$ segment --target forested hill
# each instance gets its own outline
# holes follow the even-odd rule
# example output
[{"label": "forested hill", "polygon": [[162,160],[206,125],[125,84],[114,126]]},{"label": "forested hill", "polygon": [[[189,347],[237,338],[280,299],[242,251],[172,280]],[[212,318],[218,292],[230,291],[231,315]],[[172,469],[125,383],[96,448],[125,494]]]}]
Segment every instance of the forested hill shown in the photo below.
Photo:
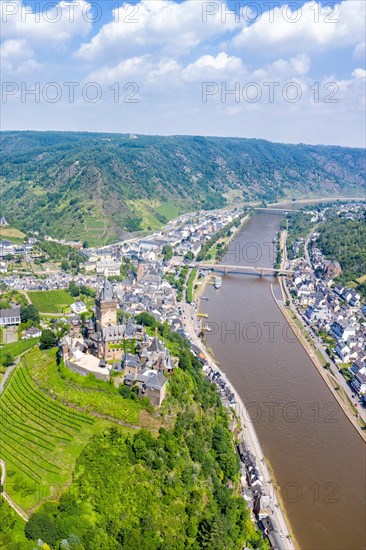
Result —
[{"label": "forested hill", "polygon": [[199,208],[215,208],[230,203],[257,199],[271,201],[285,197],[332,195],[356,196],[365,192],[365,150],[331,146],[291,145],[278,144],[254,139],[175,136],[168,137],[113,134],[46,132],[5,132],[0,134],[2,154],[1,210],[16,227],[25,230],[37,229],[52,236],[74,238],[96,242],[110,242],[127,232],[157,227],[181,212]]},{"label": "forested hill", "polygon": [[336,278],[337,282],[344,283],[356,288],[361,294],[363,299],[366,300],[366,218],[359,220],[346,219],[341,216],[329,220],[319,227],[319,235],[317,240],[317,244],[328,259],[336,259],[340,264],[342,268],[342,273]]}]

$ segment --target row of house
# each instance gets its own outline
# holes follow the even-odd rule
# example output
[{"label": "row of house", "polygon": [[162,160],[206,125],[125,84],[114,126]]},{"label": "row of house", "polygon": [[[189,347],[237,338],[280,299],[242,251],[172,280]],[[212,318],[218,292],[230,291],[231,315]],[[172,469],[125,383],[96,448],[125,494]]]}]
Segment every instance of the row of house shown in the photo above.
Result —
[{"label": "row of house", "polygon": [[[297,259],[292,262],[292,267],[295,272],[290,288],[296,302],[305,321],[318,330],[329,334],[335,341],[334,351],[336,359],[340,364],[350,364],[349,368],[352,379],[352,388],[360,396],[366,396],[366,380],[365,376],[366,356],[366,305],[361,302],[361,296],[358,291],[340,284],[334,284],[333,279],[340,274],[341,268],[336,260],[327,261],[315,243],[316,235],[314,235],[312,245],[310,249],[310,264],[303,258]],[[351,211],[352,216],[360,216],[360,211]]]},{"label": "row of house", "polygon": [[8,256],[20,256],[29,257],[33,249],[33,245],[28,243],[21,244],[16,244],[13,242],[5,239],[0,241],[0,258],[4,258]]}]

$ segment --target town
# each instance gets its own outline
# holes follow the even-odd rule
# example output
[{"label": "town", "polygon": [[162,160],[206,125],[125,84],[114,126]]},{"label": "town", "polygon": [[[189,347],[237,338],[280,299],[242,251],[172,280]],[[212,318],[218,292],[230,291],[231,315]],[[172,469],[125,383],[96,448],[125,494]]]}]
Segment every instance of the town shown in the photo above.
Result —
[{"label": "town", "polygon": [[[150,236],[98,249],[81,250],[86,259],[77,275],[61,271],[39,278],[30,275],[4,274],[2,278],[4,292],[23,292],[29,297],[34,292],[62,291],[68,289],[70,284],[94,289],[95,299],[88,298],[88,305],[79,297],[51,321],[41,313],[40,326],[30,326],[21,333],[22,339],[39,338],[43,332],[58,325],[63,327],[58,341],[59,353],[66,367],[82,376],[92,375],[104,381],[112,381],[116,387],[123,385],[134,389],[140,398],[147,398],[152,406],[160,407],[165,399],[171,378],[177,365],[177,358],[172,356],[161,339],[144,325],[147,313],[158,323],[167,323],[170,328],[188,340],[192,352],[200,361],[205,376],[215,384],[222,401],[230,416],[232,429],[240,425],[242,412],[241,401],[231,384],[208,355],[198,336],[203,325],[196,320],[188,321],[190,302],[194,301],[193,286],[203,286],[210,278],[210,270],[200,269],[196,261],[202,251],[201,258],[214,263],[249,212],[237,208],[219,212],[203,212],[183,216],[167,225],[163,231]],[[261,462],[257,464],[251,449],[256,445],[249,430],[237,447],[242,466],[242,494],[251,512],[251,516],[274,547],[293,548],[289,534],[284,545],[281,541],[285,527],[284,523],[280,534],[274,517],[280,510],[268,473]],[[1,323],[12,341],[21,322],[20,306],[1,310]],[[11,251],[7,243],[2,242],[3,254],[8,266],[18,250]],[[34,238],[30,245],[37,245]],[[198,307],[192,303],[193,311]]]},{"label": "town", "polygon": [[365,300],[357,289],[334,281],[343,272],[337,258],[327,259],[317,244],[319,233],[319,226],[335,216],[345,220],[364,220],[366,211],[363,203],[355,203],[326,207],[319,211],[309,210],[307,214],[309,222],[307,235],[293,240],[292,250],[288,250],[290,259],[286,264],[295,271],[293,277],[283,282],[289,296],[287,302],[292,306],[307,329],[308,334],[320,353],[320,357],[350,398],[359,415],[365,422],[366,388],[366,334],[365,327],[366,307]]},{"label": "town", "polygon": [[[201,363],[205,376],[215,384],[220,397],[228,412],[233,432],[241,425],[241,433],[236,446],[241,465],[241,492],[249,507],[253,521],[257,522],[272,548],[292,548],[293,544],[281,515],[278,501],[258,442],[245,422],[242,402],[232,385],[207,352],[201,339],[205,325],[199,319],[197,291],[210,282],[211,270],[199,264],[203,260],[213,265],[225,252],[231,239],[251,210],[235,208],[216,212],[199,212],[181,216],[154,234],[95,249],[83,248],[82,243],[56,241],[50,237],[30,236],[21,246],[5,240],[0,242],[2,295],[22,293],[32,303],[32,294],[88,289],[85,293],[71,292],[70,304],[60,304],[58,314],[40,310],[40,323],[18,330],[22,323],[21,306],[14,303],[0,310],[0,320],[4,343],[41,337],[43,331],[58,328],[57,345],[65,367],[82,376],[92,375],[103,381],[112,381],[116,387],[125,386],[134,390],[141,399],[147,398],[151,406],[160,408],[169,390],[169,382],[178,364],[178,359],[172,355],[161,337],[149,326],[151,318],[155,323],[164,323],[188,341],[192,352]],[[305,211],[309,219],[309,230],[306,236],[294,240],[288,255],[284,256],[285,267],[294,272],[291,277],[281,278],[288,297],[286,303],[294,309],[308,329],[309,336],[320,350],[328,368],[333,365],[338,382],[342,384],[363,419],[366,395],[365,306],[358,291],[333,282],[342,271],[337,259],[328,260],[316,245],[319,225],[336,212],[350,219],[362,219],[365,207],[356,203]],[[42,239],[77,250],[84,258],[76,270],[63,269],[38,246]],[[42,275],[34,273],[35,262],[40,256],[45,258]],[[218,289],[221,285],[221,278],[214,277],[212,284]],[[3,217],[0,224],[7,228],[8,221]],[[19,264],[24,266],[26,272],[20,273]]]},{"label": "town", "polygon": [[[169,351],[156,337],[149,337],[143,324],[134,321],[146,312],[158,323],[167,323],[170,328],[184,336],[189,337],[183,326],[181,300],[187,298],[190,272],[195,276],[191,280],[191,294],[194,280],[206,278],[206,273],[190,265],[205,245],[210,249],[222,233],[222,240],[228,240],[243,216],[243,211],[236,208],[218,212],[203,212],[184,215],[167,225],[162,231],[140,239],[134,239],[99,249],[84,249],[76,243],[70,243],[84,254],[85,261],[81,262],[79,273],[68,273],[52,262],[56,272],[48,275],[47,263],[42,277],[21,273],[15,267],[12,274],[3,274],[1,279],[2,293],[21,293],[30,301],[44,292],[40,297],[73,289],[87,289],[88,301],[76,290],[75,300],[68,294],[69,304],[62,305],[54,316],[41,301],[39,312],[41,317],[38,326],[33,326],[31,321],[18,332],[22,323],[21,306],[14,303],[0,309],[0,324],[4,344],[15,342],[18,338],[25,339],[39,338],[44,330],[58,330],[60,352],[66,366],[79,374],[85,375],[92,374],[97,378],[108,381],[113,375],[115,384],[137,385],[144,396],[149,398],[152,404],[160,405],[165,397],[167,380],[174,370],[175,359],[170,357]],[[26,265],[31,266],[40,253],[37,243],[42,237],[28,237],[27,244],[19,246],[9,241],[0,241],[3,268],[7,271],[9,265],[17,265],[14,260],[24,253]],[[3,228],[9,225],[4,216],[1,221]],[[56,242],[46,236],[45,241]],[[126,343],[132,344],[127,351]],[[123,373],[123,379],[117,373]]]}]

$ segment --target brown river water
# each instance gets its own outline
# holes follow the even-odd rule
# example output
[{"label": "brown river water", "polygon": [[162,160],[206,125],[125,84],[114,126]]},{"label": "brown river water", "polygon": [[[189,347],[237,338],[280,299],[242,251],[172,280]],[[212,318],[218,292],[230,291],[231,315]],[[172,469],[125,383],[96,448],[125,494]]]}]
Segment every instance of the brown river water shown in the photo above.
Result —
[{"label": "brown river water", "polygon": [[[236,388],[247,407],[265,455],[273,472],[295,539],[302,550],[363,550],[365,546],[365,485],[366,447],[360,436],[345,415],[283,316],[272,296],[271,284],[276,296],[281,296],[278,280],[271,275],[262,277],[252,274],[231,274],[224,276],[220,290],[208,284],[205,293],[209,301],[202,300],[200,310],[209,314],[207,321],[211,329],[206,338],[222,369]],[[281,219],[278,214],[256,214],[243,228],[231,244],[224,263],[270,267],[274,264],[273,240]]]}]

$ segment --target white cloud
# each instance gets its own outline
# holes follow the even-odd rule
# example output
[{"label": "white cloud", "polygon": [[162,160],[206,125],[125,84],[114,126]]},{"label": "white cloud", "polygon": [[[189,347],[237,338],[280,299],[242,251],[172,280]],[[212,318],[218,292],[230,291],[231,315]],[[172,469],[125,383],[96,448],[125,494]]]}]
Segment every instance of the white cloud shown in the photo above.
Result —
[{"label": "white cloud", "polygon": [[364,42],[360,42],[355,48],[353,54],[356,59],[360,59],[364,60],[366,55],[366,47],[365,40]]},{"label": "white cloud", "polygon": [[107,66],[96,70],[89,74],[85,81],[101,83],[103,85],[112,83],[135,77],[137,75],[142,75],[146,70],[147,55],[140,57],[135,57],[126,59],[114,66]]},{"label": "white cloud", "polygon": [[27,39],[31,41],[33,45],[45,43],[62,47],[66,41],[70,40],[73,36],[84,36],[92,29],[92,22],[91,5],[85,0],[68,1],[62,0],[57,4],[54,2],[50,2],[43,5],[42,2],[38,3],[38,10],[34,10],[30,7],[20,0],[2,0],[0,6],[0,15],[2,23],[2,33],[3,37],[12,39],[16,38]]},{"label": "white cloud", "polygon": [[0,50],[0,54],[3,61],[9,59],[16,58],[33,55],[33,50],[26,47],[26,40],[6,40],[1,46]]},{"label": "white cloud", "polygon": [[366,12],[366,3],[362,0],[346,0],[333,7],[320,5],[313,2],[308,2],[295,10],[296,3],[276,7],[268,12],[263,13],[259,19],[251,25],[244,28],[233,38],[233,45],[238,48],[242,48],[265,51],[269,55],[277,55],[282,52],[290,53],[300,53],[345,47],[351,45],[358,47],[364,40]]},{"label": "white cloud", "polygon": [[[226,22],[223,22],[221,4],[226,7],[225,3],[218,2],[210,3],[203,0],[186,0],[180,3],[167,0],[141,0],[141,2],[133,5],[126,2],[123,6],[114,10],[113,21],[103,26],[96,36],[89,42],[82,44],[77,54],[79,57],[91,60],[105,55],[111,52],[118,55],[123,55],[139,48],[159,47],[164,51],[169,51],[170,55],[187,53],[193,48],[209,38],[241,28],[241,24],[228,12]],[[210,14],[206,14],[209,4],[217,7],[217,12]]]},{"label": "white cloud", "polygon": [[[320,8],[319,23],[314,23],[314,4],[309,1],[303,8],[298,23],[287,23],[281,7],[273,10],[274,22],[270,23],[266,14],[252,24],[243,18],[236,20],[221,0],[206,2],[202,0],[144,0],[134,5],[126,3],[114,12],[115,21],[103,25],[93,38],[83,38],[92,28],[85,15],[90,6],[86,0],[58,1],[61,18],[58,22],[37,21],[37,14],[20,1],[3,0],[1,7],[13,5],[18,9],[3,26],[4,40],[1,51],[2,69],[15,75],[27,72],[31,75],[21,79],[31,90],[40,78],[31,74],[39,65],[35,58],[42,48],[42,58],[48,65],[43,77],[59,82],[78,81],[75,103],[68,100],[66,90],[57,106],[43,102],[34,105],[30,95],[20,106],[15,95],[9,99],[4,128],[58,129],[147,133],[237,135],[268,138],[277,141],[339,143],[351,145],[361,144],[364,137],[364,128],[361,122],[365,104],[364,93],[365,70],[362,61],[365,2],[356,0],[339,4],[338,23],[324,20],[330,9]],[[327,70],[320,55],[316,62],[310,52],[322,53],[343,47],[339,71],[349,76],[340,81],[339,75],[324,76]],[[87,102],[81,91],[85,84],[96,82],[103,90],[101,100],[96,103]],[[129,103],[121,100],[132,91],[126,84],[137,83],[139,103]],[[214,84],[215,92],[203,104],[202,85],[208,82]],[[75,51],[75,57],[54,56],[55,48],[63,53],[68,42]],[[291,102],[291,95],[298,90],[301,97],[298,102]],[[75,5],[74,23],[70,23],[71,6]],[[337,103],[327,102],[333,89]],[[314,82],[311,67],[315,66],[318,82]],[[257,89],[261,92],[256,102],[251,100]],[[204,10],[213,9],[213,14],[207,14],[205,23]],[[118,86],[121,102],[115,101]],[[49,9],[47,16],[58,15]]]},{"label": "white cloud", "polygon": [[362,68],[357,68],[352,72],[352,76],[357,79],[365,79],[366,77],[366,70]]},{"label": "white cloud", "polygon": [[12,73],[23,74],[34,70],[42,66],[36,62],[34,58],[34,51],[26,46],[26,41],[22,39],[17,40],[13,39],[9,39],[4,41],[1,45],[0,50],[0,54],[2,69],[3,73]]},{"label": "white cloud", "polygon": [[230,76],[239,75],[243,70],[243,65],[241,59],[233,56],[229,56],[224,52],[220,52],[216,57],[209,55],[205,55],[196,60],[195,62],[188,65],[182,72],[182,79],[189,81],[202,81],[203,79],[214,78],[223,78]]},{"label": "white cloud", "polygon": [[150,75],[152,78],[157,77],[163,76],[180,71],[181,67],[179,63],[172,59],[167,59],[169,60],[164,60],[158,63],[158,66],[150,71]]}]

